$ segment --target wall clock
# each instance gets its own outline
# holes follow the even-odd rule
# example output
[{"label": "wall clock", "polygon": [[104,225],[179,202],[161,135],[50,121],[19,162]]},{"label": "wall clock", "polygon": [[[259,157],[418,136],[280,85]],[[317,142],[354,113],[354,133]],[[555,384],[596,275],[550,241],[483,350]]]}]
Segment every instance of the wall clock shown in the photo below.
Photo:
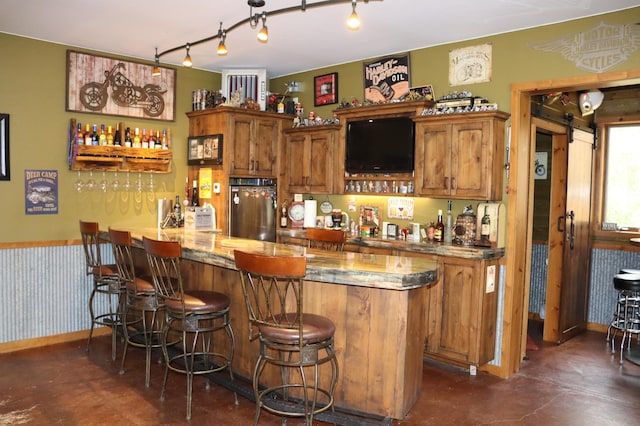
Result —
[{"label": "wall clock", "polygon": [[304,219],[304,203],[300,201],[293,201],[290,206],[289,211],[289,217],[291,220],[291,225],[295,228],[299,228],[303,227]]}]

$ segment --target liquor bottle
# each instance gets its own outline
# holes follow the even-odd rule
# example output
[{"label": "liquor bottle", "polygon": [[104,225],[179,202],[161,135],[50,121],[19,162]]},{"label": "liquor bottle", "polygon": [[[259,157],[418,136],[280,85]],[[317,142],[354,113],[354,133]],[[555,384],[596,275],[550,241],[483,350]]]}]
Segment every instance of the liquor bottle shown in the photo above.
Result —
[{"label": "liquor bottle", "polygon": [[161,143],[162,149],[168,149],[168,145],[167,130],[165,129],[164,128],[162,132]]},{"label": "liquor bottle", "polygon": [[180,199],[179,195],[176,195],[175,199],[175,203],[173,207],[173,210],[176,220],[179,222],[181,218],[181,210]]},{"label": "liquor bottle", "polygon": [[428,241],[432,241],[434,240],[435,230],[435,225],[433,221],[431,221],[427,231],[427,237]]},{"label": "liquor bottle", "polygon": [[142,149],[143,148],[148,148],[150,147],[149,143],[149,139],[145,128],[143,128],[142,131],[142,135],[140,139]]},{"label": "liquor bottle", "polygon": [[107,131],[106,137],[107,145],[114,145],[114,138],[112,126],[108,126]]},{"label": "liquor bottle", "polygon": [[113,136],[113,142],[115,146],[120,146],[122,145],[121,138],[121,133],[119,129],[117,127],[115,133]]},{"label": "liquor bottle", "polygon": [[84,136],[81,123],[78,123],[77,127],[76,136],[76,144],[79,145],[83,145],[84,143]]},{"label": "liquor bottle", "polygon": [[128,126],[125,130],[125,142],[124,140],[125,147],[132,147],[132,141],[129,127]]},{"label": "liquor bottle", "polygon": [[88,124],[86,124],[84,135],[84,140],[85,138],[84,144],[89,146],[92,145],[92,138],[91,134],[90,125]]},{"label": "liquor bottle", "polygon": [[283,204],[282,206],[280,220],[280,227],[282,228],[286,228],[287,226],[287,208],[286,204]]},{"label": "liquor bottle", "polygon": [[93,125],[91,136],[92,140],[91,146],[92,145],[96,146],[99,145],[99,137],[96,124]]},{"label": "liquor bottle", "polygon": [[193,180],[193,187],[191,199],[191,206],[196,207],[200,206],[199,205],[199,196],[197,184],[197,180]]},{"label": "liquor bottle", "polygon": [[438,212],[438,217],[434,232],[434,241],[437,242],[443,242],[444,238],[444,232],[443,213],[441,209],[439,209]]},{"label": "liquor bottle", "polygon": [[101,124],[100,132],[98,136],[99,144],[101,146],[106,146],[107,144],[107,142],[105,130],[105,125],[103,124]]},{"label": "liquor bottle", "polygon": [[484,214],[481,220],[481,230],[480,241],[484,243],[489,243],[490,241],[490,234],[491,222],[490,217],[488,213],[487,206],[485,206],[484,209]]},{"label": "liquor bottle", "polygon": [[451,207],[452,205],[450,200],[449,199],[448,204],[446,220],[446,224],[444,230],[444,237],[443,239],[445,243],[451,243],[452,241],[452,216]]},{"label": "liquor bottle", "polygon": [[[153,130],[150,130],[149,144],[149,148],[154,149],[156,148],[159,141],[159,139],[156,135]],[[159,136],[159,131],[158,134]]]},{"label": "liquor bottle", "polygon": [[140,148],[141,146],[141,141],[140,137],[139,128],[135,128],[132,146],[134,148]]}]

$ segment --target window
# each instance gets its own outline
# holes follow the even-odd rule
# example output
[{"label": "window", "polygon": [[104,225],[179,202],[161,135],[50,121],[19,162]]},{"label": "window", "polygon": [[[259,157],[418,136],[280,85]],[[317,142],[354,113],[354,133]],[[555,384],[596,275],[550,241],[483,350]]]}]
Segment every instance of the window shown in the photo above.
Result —
[{"label": "window", "polygon": [[637,231],[640,227],[640,124],[612,125],[605,126],[606,134],[606,156],[602,213],[602,230],[608,230]]}]

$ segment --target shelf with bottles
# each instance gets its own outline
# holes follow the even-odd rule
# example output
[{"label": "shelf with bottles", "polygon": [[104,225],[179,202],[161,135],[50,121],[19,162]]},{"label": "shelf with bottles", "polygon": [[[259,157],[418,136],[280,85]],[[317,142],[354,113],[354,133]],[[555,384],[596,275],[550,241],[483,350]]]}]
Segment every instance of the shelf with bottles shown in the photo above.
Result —
[{"label": "shelf with bottles", "polygon": [[344,188],[345,194],[349,194],[360,193],[364,195],[414,195],[414,183],[412,174],[408,173],[406,174],[351,174],[344,177]]},{"label": "shelf with bottles", "polygon": [[[170,173],[172,164],[172,153],[170,137],[170,130],[149,130],[148,136],[145,129],[141,134],[139,129],[130,130],[124,123],[120,122],[115,126],[95,125],[87,125],[83,126],[74,119],[70,119],[68,139],[69,166],[70,170],[79,171],[127,171],[161,173]],[[92,134],[86,137],[87,127]]]}]

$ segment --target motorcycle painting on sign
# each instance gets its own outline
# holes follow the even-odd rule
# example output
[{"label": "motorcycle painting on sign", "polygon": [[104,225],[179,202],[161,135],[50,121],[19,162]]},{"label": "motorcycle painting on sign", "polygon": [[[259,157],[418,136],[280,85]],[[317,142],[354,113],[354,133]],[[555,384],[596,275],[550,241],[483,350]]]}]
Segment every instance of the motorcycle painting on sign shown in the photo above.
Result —
[{"label": "motorcycle painting on sign", "polygon": [[158,77],[152,75],[153,66],[140,63],[125,61],[113,58],[92,55],[68,50],[67,55],[67,111],[74,111],[173,121],[175,117],[175,69],[160,67],[161,73]]}]

